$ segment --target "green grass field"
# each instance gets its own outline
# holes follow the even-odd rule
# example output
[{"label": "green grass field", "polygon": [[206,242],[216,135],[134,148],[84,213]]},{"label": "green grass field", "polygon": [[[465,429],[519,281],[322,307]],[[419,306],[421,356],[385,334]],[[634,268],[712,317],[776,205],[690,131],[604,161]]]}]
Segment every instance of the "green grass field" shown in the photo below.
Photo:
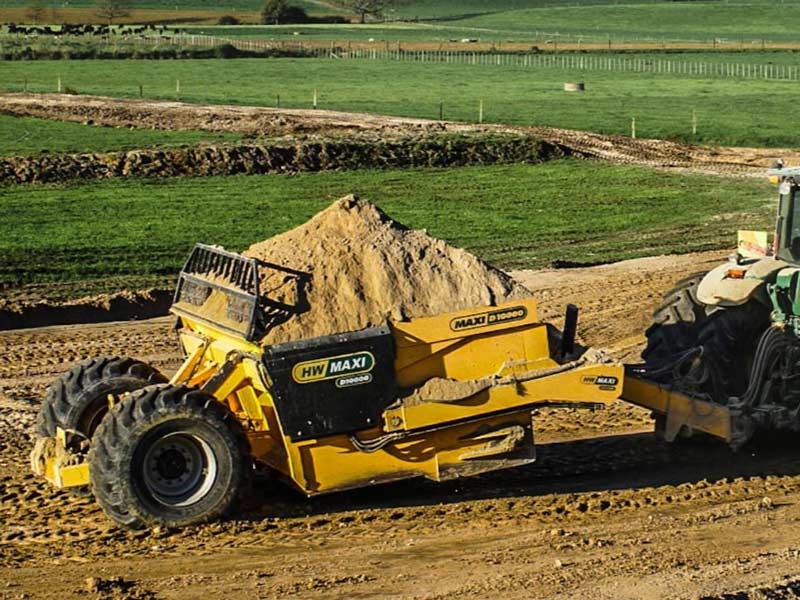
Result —
[{"label": "green grass field", "polygon": [[656,4],[668,2],[670,0],[493,0],[489,2],[482,0],[412,0],[400,3],[386,11],[391,14],[406,18],[435,19],[449,20],[466,16],[495,13],[534,8],[557,8],[583,6]]},{"label": "green grass field", "polygon": [[[64,85],[83,93],[134,97],[143,83],[145,97],[175,99],[176,80],[180,79],[181,99],[196,102],[231,103],[273,106],[279,93],[282,106],[310,108],[315,88],[322,108],[418,117],[438,118],[440,100],[444,103],[444,117],[452,120],[477,121],[479,100],[483,98],[485,118],[488,122],[565,127],[609,133],[629,133],[631,118],[636,116],[638,136],[730,145],[796,146],[796,134],[785,124],[796,108],[797,82],[745,81],[733,79],[706,79],[629,73],[585,72],[501,67],[403,63],[383,61],[332,61],[328,59],[245,59],[241,60],[121,61],[38,61],[5,63],[0,71],[0,90],[20,91],[25,78],[31,91],[54,91],[59,74]],[[563,81],[585,80],[588,92],[584,94],[567,94],[562,91]],[[695,110],[699,127],[697,137],[691,134],[691,111]]]},{"label": "green grass field", "polygon": [[[724,35],[703,35],[688,28],[686,32],[628,31],[588,29],[544,28],[525,14],[525,21],[516,22],[517,29],[508,29],[477,25],[478,18],[461,20],[351,24],[332,25],[327,24],[243,25],[236,26],[202,25],[189,25],[185,28],[188,33],[284,41],[307,42],[331,41],[338,42],[415,42],[440,43],[470,39],[475,39],[481,42],[512,42],[541,44],[546,41],[574,43],[580,41],[618,44],[638,41],[643,42],[697,41],[707,43],[710,49],[712,40],[718,39],[729,49],[757,50],[761,48],[761,40],[768,42],[792,42],[798,39],[790,32],[781,28],[779,33]],[[507,13],[492,13],[479,19],[512,19],[520,10]],[[463,49],[470,51],[470,45],[465,44]]]},{"label": "green grass field", "polygon": [[[405,3],[387,12],[389,18],[421,18],[419,23],[375,23],[364,25],[333,25],[268,27],[259,31],[257,36],[278,38],[298,33],[311,39],[413,41],[438,41],[471,37],[485,41],[540,40],[546,38],[569,41],[583,39],[587,41],[660,40],[690,40],[707,41],[717,38],[727,41],[750,40],[795,41],[800,23],[800,12],[797,0],[774,2],[756,0],[737,2],[710,1],[684,2],[589,2],[541,2],[534,0],[510,0],[489,4],[475,0],[464,3],[445,0]],[[203,27],[191,30],[211,33],[213,28]],[[226,35],[244,35],[232,29]]]},{"label": "green grass field", "polygon": [[700,2],[663,2],[665,3],[616,6],[593,6],[526,9],[496,13],[450,22],[449,25],[477,30],[504,31],[510,34],[523,35],[535,30],[574,35],[597,36],[610,36],[615,39],[646,39],[707,40],[712,38],[796,40],[800,19],[800,13],[796,4],[752,2],[745,3]]},{"label": "green grass field", "polygon": [[237,250],[299,224],[337,198],[354,191],[379,203],[386,211],[400,221],[465,248],[504,267],[541,267],[558,258],[588,263],[667,253],[676,253],[732,246],[737,228],[766,227],[771,219],[774,191],[766,182],[668,174],[641,168],[568,160],[533,166],[501,166],[435,170],[334,172],[279,176],[113,181],[71,186],[29,185],[4,189],[0,202],[0,285],[12,287],[28,283],[85,281],[84,292],[162,284],[173,278],[195,241],[213,242]]},{"label": "green grass field", "polygon": [[0,114],[0,156],[35,154],[44,151],[52,153],[63,152],[101,152],[160,146],[171,146],[204,142],[232,142],[240,140],[241,136],[237,134],[194,131],[169,131],[159,130],[111,128],[34,118],[23,118]]}]

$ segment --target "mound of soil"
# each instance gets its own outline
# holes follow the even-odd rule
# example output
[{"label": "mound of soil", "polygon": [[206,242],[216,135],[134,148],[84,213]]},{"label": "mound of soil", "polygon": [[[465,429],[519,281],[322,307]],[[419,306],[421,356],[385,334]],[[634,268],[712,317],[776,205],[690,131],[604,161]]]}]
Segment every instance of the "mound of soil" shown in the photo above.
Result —
[{"label": "mound of soil", "polygon": [[543,142],[531,136],[482,134],[465,136],[422,136],[375,141],[367,139],[303,141],[284,141],[272,144],[246,144],[227,146],[200,146],[142,149],[108,153],[58,154],[43,154],[32,156],[0,157],[0,185],[130,177],[221,176],[241,174],[251,175],[286,172],[376,168],[446,167],[507,163],[521,163],[534,164],[565,157],[567,153],[557,146]]},{"label": "mound of soil", "polygon": [[301,226],[252,246],[243,254],[306,274],[300,287],[280,271],[266,272],[262,280],[262,292],[264,296],[301,308],[299,313],[273,327],[263,339],[267,344],[335,334],[383,324],[388,319],[397,321],[497,303],[529,296],[530,292],[506,274],[466,251],[452,246],[421,231],[412,230],[392,219],[373,204],[354,196],[348,196],[337,201]]}]

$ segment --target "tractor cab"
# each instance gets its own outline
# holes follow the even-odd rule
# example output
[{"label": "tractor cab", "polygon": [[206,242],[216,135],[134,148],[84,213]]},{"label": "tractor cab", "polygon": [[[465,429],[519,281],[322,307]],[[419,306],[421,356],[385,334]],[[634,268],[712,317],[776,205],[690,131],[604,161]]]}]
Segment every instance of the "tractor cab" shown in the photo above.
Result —
[{"label": "tractor cab", "polygon": [[773,246],[773,252],[776,258],[783,261],[796,264],[800,263],[800,197],[796,194],[800,183],[800,167],[784,168],[779,166],[767,172],[771,182],[778,185],[779,197],[778,211]]}]

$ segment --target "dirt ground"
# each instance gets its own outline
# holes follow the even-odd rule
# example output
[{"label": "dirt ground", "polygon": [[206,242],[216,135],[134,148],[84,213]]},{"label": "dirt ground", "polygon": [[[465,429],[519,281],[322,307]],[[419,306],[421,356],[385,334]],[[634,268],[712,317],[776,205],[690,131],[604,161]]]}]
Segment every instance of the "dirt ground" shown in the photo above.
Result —
[{"label": "dirt ground", "polygon": [[791,149],[697,146],[662,140],[640,139],[564,129],[540,127],[524,128],[499,125],[484,125],[322,110],[281,109],[247,106],[191,104],[171,101],[159,101],[62,94],[7,94],[0,94],[0,113],[54,119],[114,127],[130,127],[150,129],[186,129],[237,132],[251,136],[268,137],[290,136],[294,139],[301,139],[305,136],[343,136],[382,139],[441,133],[519,133],[531,135],[565,149],[572,155],[668,169],[735,176],[760,176],[776,158],[783,158],[787,164],[800,164],[800,152]]},{"label": "dirt ground", "polygon": [[[168,318],[137,322],[70,326],[0,332],[0,531],[0,598],[116,598],[277,597],[328,598],[356,597],[441,598],[797,598],[800,594],[800,448],[783,438],[758,441],[735,454],[719,443],[690,439],[672,447],[656,440],[646,412],[620,402],[605,412],[542,410],[536,417],[540,459],[532,466],[444,484],[410,481],[309,500],[272,482],[258,482],[251,500],[233,520],[177,531],[155,530],[133,533],[112,526],[92,501],[56,492],[27,472],[30,431],[40,399],[52,378],[83,357],[113,353],[134,355],[168,372],[178,365],[177,341]],[[592,268],[521,272],[516,275],[540,297],[542,316],[557,323],[568,301],[582,307],[579,331],[584,342],[606,346],[619,358],[634,360],[641,348],[643,331],[660,296],[675,280],[719,262],[725,253],[642,259]]]}]

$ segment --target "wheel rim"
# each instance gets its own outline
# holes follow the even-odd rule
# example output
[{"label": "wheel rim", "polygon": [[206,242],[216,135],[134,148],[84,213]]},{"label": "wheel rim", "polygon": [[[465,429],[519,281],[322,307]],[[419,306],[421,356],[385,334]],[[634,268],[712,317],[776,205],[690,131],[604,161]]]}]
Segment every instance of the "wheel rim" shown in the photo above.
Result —
[{"label": "wheel rim", "polygon": [[175,432],[159,438],[148,448],[143,461],[143,482],[150,495],[161,504],[174,507],[185,506],[195,503],[204,497],[213,486],[217,473],[217,460],[210,446],[199,436],[184,432]]}]

